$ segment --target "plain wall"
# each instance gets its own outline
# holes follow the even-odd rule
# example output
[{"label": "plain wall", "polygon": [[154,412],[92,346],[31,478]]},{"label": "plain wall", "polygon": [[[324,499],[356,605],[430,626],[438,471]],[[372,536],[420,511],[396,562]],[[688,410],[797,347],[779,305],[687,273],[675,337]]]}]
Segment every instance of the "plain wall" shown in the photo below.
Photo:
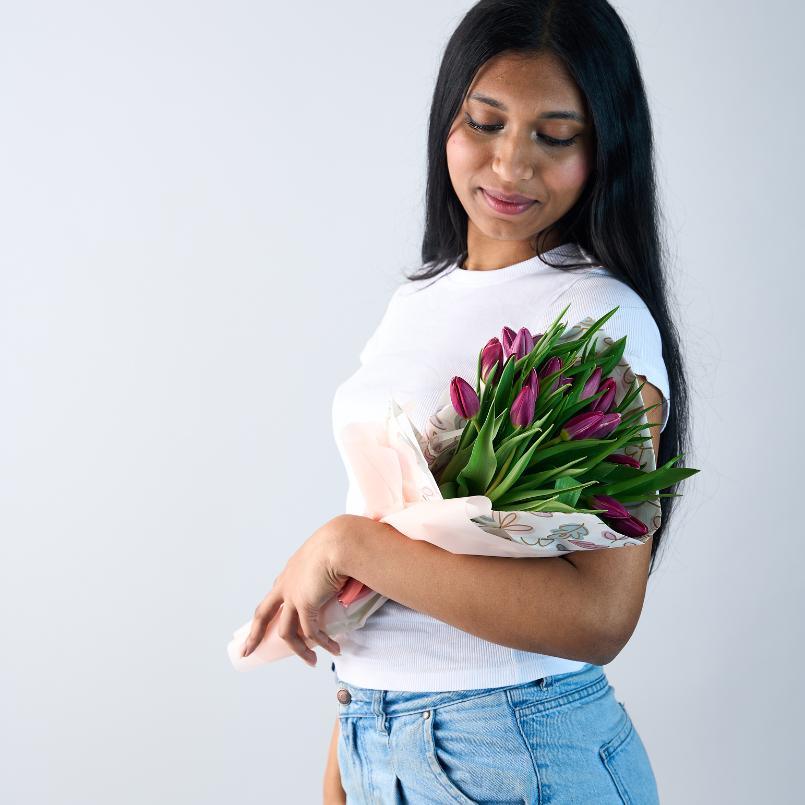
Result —
[{"label": "plain wall", "polygon": [[[140,2],[3,2],[0,41],[0,797],[4,802],[69,804],[317,802],[337,703],[326,651],[311,670],[297,656],[239,675],[224,650],[296,548],[343,506],[347,480],[329,428],[332,391],[357,367],[357,356],[403,271],[418,266],[424,202],[426,126],[435,75],[445,42],[471,3]],[[673,257],[673,289],[689,365],[694,427],[691,478],[632,641],[606,670],[647,745],[665,804],[799,802],[803,585],[796,480],[799,474],[802,265],[796,254],[802,215],[801,6],[779,0],[732,3],[636,0],[618,5],[638,50],[654,114],[660,177]]]}]

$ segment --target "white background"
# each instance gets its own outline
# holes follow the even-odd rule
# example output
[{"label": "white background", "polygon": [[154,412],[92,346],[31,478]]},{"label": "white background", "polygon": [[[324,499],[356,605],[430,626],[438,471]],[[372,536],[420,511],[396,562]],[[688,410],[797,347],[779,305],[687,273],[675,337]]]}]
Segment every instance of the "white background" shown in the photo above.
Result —
[{"label": "white background", "polygon": [[[224,3],[223,2],[3,2],[0,41],[0,800],[11,803],[317,803],[337,703],[326,651],[313,671],[295,656],[243,675],[234,672],[224,650],[233,630],[246,621],[293,550],[343,507],[346,479],[330,430],[331,392],[349,373],[402,273],[418,265],[424,200],[426,127],[432,89],[444,44],[471,2]],[[690,371],[694,432],[688,464],[703,470],[688,483],[660,570],[652,577],[641,621],[629,644],[606,671],[648,748],[664,804],[794,802],[801,796],[802,528],[795,482],[801,470],[801,261],[798,254],[802,216],[801,7],[781,0],[732,3],[637,0],[617,5],[634,38],[653,108],[662,191],[674,255],[673,288]]]}]

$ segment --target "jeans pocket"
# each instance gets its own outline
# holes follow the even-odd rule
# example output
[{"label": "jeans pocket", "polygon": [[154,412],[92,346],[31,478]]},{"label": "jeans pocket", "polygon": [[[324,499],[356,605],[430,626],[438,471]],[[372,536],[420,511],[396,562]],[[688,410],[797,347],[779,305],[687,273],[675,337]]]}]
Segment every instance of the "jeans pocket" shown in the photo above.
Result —
[{"label": "jeans pocket", "polygon": [[471,701],[437,707],[421,714],[425,758],[438,786],[443,792],[442,800],[434,797],[433,801],[468,803],[490,802],[514,805],[538,801],[538,781],[531,757],[508,707],[505,692],[476,698]]},{"label": "jeans pocket", "polygon": [[[454,741],[442,743],[442,731],[443,727],[441,714],[438,707],[423,715],[423,727],[427,760],[436,778],[451,799],[457,802],[472,805],[473,801],[461,789],[453,779],[454,774],[459,782],[462,775],[460,771],[460,755],[449,751]],[[455,742],[456,748],[461,746],[460,736],[455,736]]]},{"label": "jeans pocket", "polygon": [[622,716],[616,733],[599,748],[599,755],[610,776],[622,803],[626,805],[658,805],[659,801],[655,777],[644,745],[623,703],[618,702],[622,712]]}]

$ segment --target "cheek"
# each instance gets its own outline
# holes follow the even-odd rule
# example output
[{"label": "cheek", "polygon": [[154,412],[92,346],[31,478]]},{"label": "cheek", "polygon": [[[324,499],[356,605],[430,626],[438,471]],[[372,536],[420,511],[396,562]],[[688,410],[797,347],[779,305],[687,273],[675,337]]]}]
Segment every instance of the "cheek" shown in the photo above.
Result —
[{"label": "cheek", "polygon": [[590,163],[586,156],[582,154],[554,164],[547,171],[545,179],[557,191],[574,192],[583,186],[590,173]]},{"label": "cheek", "polygon": [[446,144],[447,161],[452,173],[476,168],[484,159],[483,150],[464,133],[459,128],[450,135]]}]

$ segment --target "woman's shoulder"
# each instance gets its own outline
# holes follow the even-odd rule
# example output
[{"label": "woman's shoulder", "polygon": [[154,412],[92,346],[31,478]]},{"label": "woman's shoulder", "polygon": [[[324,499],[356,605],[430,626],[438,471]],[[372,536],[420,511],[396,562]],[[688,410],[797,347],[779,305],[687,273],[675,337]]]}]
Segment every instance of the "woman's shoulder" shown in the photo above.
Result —
[{"label": "woman's shoulder", "polygon": [[647,310],[647,305],[638,292],[623,279],[617,276],[604,266],[597,266],[579,272],[579,277],[563,292],[562,297],[572,297],[585,300],[598,306],[605,305],[611,308],[616,306]]},{"label": "woman's shoulder", "polygon": [[584,271],[578,278],[552,301],[548,318],[553,319],[567,307],[562,319],[571,325],[588,317],[596,320],[617,307],[617,311],[603,327],[613,338],[630,335],[630,349],[641,349],[662,352],[662,343],[659,327],[650,309],[640,294],[625,281],[605,268],[597,268]]}]

